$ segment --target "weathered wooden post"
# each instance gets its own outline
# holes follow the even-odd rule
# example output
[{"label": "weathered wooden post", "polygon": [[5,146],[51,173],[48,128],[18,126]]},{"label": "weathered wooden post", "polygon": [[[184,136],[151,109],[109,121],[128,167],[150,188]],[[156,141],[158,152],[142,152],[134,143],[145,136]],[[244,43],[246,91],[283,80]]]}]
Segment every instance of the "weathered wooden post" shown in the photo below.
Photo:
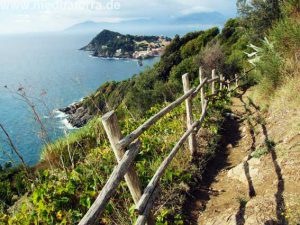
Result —
[{"label": "weathered wooden post", "polygon": [[226,82],[227,84],[227,88],[229,92],[230,90],[230,82],[227,78]]},{"label": "weathered wooden post", "polygon": [[[201,95],[201,99],[202,113],[204,112],[205,100],[205,86],[204,84],[200,91]],[[201,66],[199,69],[199,73],[200,85],[204,80],[204,76]]]},{"label": "weathered wooden post", "polygon": [[236,88],[238,88],[238,76],[239,75],[235,74],[235,78]]},{"label": "weathered wooden post", "polygon": [[220,74],[220,90],[224,89],[223,88],[223,83],[222,83],[224,79],[223,74]]},{"label": "weathered wooden post", "polygon": [[[187,123],[187,127],[188,129],[192,126],[193,122],[192,104],[192,97],[188,97],[186,101],[186,109]],[[193,132],[189,137],[189,147],[191,155],[193,155],[196,149],[195,133]],[[185,74],[182,76],[183,88],[185,95],[189,90],[190,92],[190,86],[189,75],[187,74]]]},{"label": "weathered wooden post", "polygon": [[[110,143],[115,155],[118,162],[119,163],[122,159],[125,153],[125,149],[119,149],[117,146],[118,142],[122,139],[122,136],[121,131],[119,127],[117,117],[114,111],[111,111],[103,116],[102,118],[102,122]],[[135,168],[134,166],[131,166],[125,176],[125,180],[132,196],[135,204],[137,204],[139,201],[141,197],[142,192],[139,179],[136,173]],[[153,219],[154,218],[150,216],[148,220],[148,225],[153,225],[155,224]]]},{"label": "weathered wooden post", "polygon": [[[215,90],[216,92],[215,87],[215,83],[217,82],[213,81],[212,84],[212,94],[215,94]],[[214,79],[216,77],[215,70],[214,68],[212,71],[212,79]]]}]

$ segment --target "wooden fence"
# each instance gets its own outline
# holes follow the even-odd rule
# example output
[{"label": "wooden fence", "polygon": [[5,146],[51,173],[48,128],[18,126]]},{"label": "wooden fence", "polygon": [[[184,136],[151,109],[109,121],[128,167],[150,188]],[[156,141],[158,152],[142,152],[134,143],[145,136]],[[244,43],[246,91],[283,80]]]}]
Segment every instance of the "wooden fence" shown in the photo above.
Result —
[{"label": "wooden fence", "polygon": [[[146,224],[151,225],[156,224],[151,211],[156,200],[159,194],[159,182],[167,168],[187,139],[188,139],[189,149],[192,156],[196,149],[196,133],[201,127],[207,112],[208,101],[218,94],[219,91],[225,89],[231,92],[231,84],[234,83],[237,89],[240,77],[236,75],[234,79],[225,81],[222,75],[216,77],[216,71],[213,69],[211,79],[205,78],[200,67],[199,74],[200,84],[194,88],[190,88],[189,74],[184,74],[182,78],[184,94],[179,98],[152,117],[126,137],[122,137],[121,131],[119,127],[117,117],[114,111],[109,112],[102,117],[102,122],[117,160],[119,164],[114,169],[109,179],[103,188],[101,192],[89,210],[78,225],[87,225],[94,224],[104,211],[106,206],[124,177],[136,206],[135,210],[138,214],[138,218],[135,224],[140,225]],[[139,136],[160,119],[183,102],[186,104],[186,115],[187,129],[173,148],[169,154],[164,160],[159,167],[143,192],[135,169],[134,160],[139,153],[140,145]],[[201,98],[202,114],[200,118],[194,121],[192,110],[192,101],[200,92]],[[211,85],[211,94],[206,95],[205,89],[205,85]],[[217,90],[217,83],[220,85]]]}]

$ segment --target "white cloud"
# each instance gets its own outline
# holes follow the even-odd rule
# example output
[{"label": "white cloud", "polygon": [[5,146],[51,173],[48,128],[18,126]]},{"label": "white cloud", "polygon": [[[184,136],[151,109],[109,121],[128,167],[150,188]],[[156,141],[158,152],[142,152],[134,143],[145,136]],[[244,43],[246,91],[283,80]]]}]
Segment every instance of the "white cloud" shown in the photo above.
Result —
[{"label": "white cloud", "polygon": [[[86,20],[93,20],[99,22],[112,22],[116,23],[124,20],[128,20],[136,18],[150,18],[163,19],[196,12],[206,12],[217,11],[226,15],[235,15],[235,0],[149,0],[65,0],[0,0],[0,32],[24,30],[33,31],[58,30],[62,29],[75,23],[82,22]],[[26,28],[20,26],[26,22]]]},{"label": "white cloud", "polygon": [[200,6],[196,6],[198,7],[193,7],[184,9],[179,12],[184,15],[185,15],[193,13],[202,12],[211,12],[215,10],[206,7]]}]

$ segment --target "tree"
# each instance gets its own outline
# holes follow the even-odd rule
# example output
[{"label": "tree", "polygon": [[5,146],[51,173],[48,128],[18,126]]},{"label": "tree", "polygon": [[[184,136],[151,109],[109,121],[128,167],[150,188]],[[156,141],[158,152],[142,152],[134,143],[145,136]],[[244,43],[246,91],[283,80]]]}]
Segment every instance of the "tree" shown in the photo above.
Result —
[{"label": "tree", "polygon": [[250,2],[246,0],[237,0],[237,4],[238,12],[244,24],[248,29],[253,40],[257,40],[263,38],[266,34],[268,30],[272,27],[274,21],[278,20],[281,16],[281,12],[280,7],[281,0],[251,0]]}]

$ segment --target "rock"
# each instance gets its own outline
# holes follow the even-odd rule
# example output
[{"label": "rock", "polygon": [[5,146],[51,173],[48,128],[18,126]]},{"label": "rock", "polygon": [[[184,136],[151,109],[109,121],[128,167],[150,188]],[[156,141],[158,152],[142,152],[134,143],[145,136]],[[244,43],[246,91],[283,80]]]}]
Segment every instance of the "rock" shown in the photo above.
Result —
[{"label": "rock", "polygon": [[248,184],[248,179],[246,173],[246,163],[248,163],[249,176],[253,181],[259,175],[259,171],[258,168],[255,167],[260,164],[260,160],[255,158],[253,158],[248,161],[242,163],[228,171],[227,176],[230,178],[238,180],[246,185]]},{"label": "rock", "polygon": [[62,108],[58,110],[68,115],[68,122],[74,127],[79,128],[87,124],[93,117],[94,116],[90,114],[88,108],[86,108],[81,104],[83,103],[79,102],[66,107],[67,108]]},{"label": "rock", "polygon": [[276,193],[270,193],[273,192],[269,190],[269,192],[265,195],[261,196],[257,196],[257,197],[252,199],[247,203],[246,210],[245,214],[249,216],[247,218],[245,221],[245,225],[267,224],[269,225],[273,224],[277,224],[272,222],[276,221],[276,199],[274,195]]},{"label": "rock", "polygon": [[80,115],[84,113],[85,112],[85,108],[83,107],[81,107],[76,110],[76,114],[79,114]]},{"label": "rock", "polygon": [[233,145],[232,144],[228,144],[227,147],[228,149],[232,149],[233,147]]},{"label": "rock", "polygon": [[205,219],[205,221],[198,221],[198,224],[213,225],[236,225],[238,224],[236,216],[236,212],[235,212],[231,209],[226,210],[228,211],[222,212],[216,212],[218,215],[218,217],[214,217]]}]

